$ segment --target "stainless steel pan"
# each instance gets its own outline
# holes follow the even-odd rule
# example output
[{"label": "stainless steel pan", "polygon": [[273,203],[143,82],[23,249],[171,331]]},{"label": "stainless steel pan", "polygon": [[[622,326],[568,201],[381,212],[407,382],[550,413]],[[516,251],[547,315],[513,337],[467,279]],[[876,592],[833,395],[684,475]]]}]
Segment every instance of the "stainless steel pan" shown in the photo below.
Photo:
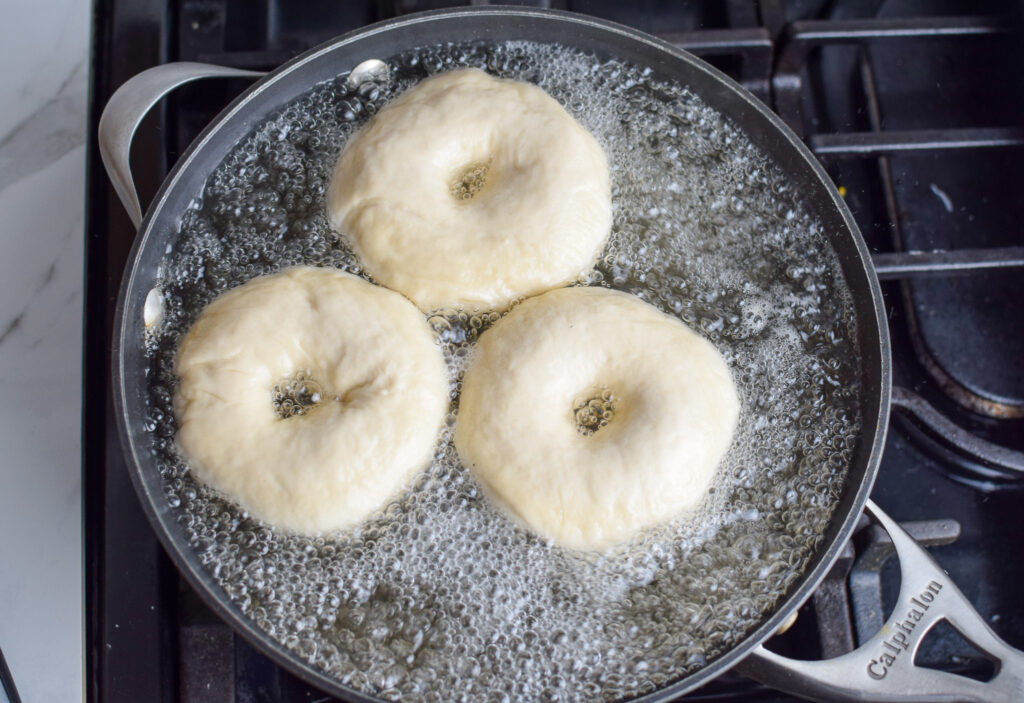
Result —
[{"label": "stainless steel pan", "polygon": [[[638,31],[579,15],[539,10],[473,8],[422,14],[367,27],[311,51],[259,79],[208,126],[174,167],[144,217],[130,173],[128,155],[133,134],[145,112],[175,87],[200,78],[261,75],[246,71],[199,64],[169,64],[146,71],[124,84],[109,101],[100,123],[100,148],[107,171],[132,220],[139,228],[117,307],[113,364],[118,425],[134,483],[154,528],[174,562],[208,604],[244,636],[281,665],[327,691],[348,699],[370,700],[319,671],[263,632],[226,596],[186,542],[162,493],[161,480],[141,420],[145,415],[144,309],[169,242],[176,238],[180,216],[233,146],[271,113],[318,83],[352,70],[368,58],[393,56],[408,48],[462,40],[558,42],[639,65],[686,86],[750,137],[803,194],[803,203],[819,221],[838,257],[854,300],[861,365],[863,431],[856,446],[843,493],[819,549],[797,584],[769,615],[738,644],[697,671],[644,698],[664,701],[694,688],[734,666],[747,675],[784,690],[820,700],[950,700],[1009,701],[1024,698],[1024,657],[997,638],[932,558],[868,498],[881,455],[889,415],[891,372],[887,329],[879,286],[866,247],[844,203],[812,154],[770,110],[721,73],[688,54]],[[791,661],[761,646],[817,588],[864,513],[880,524],[893,538],[903,572],[902,589],[895,613],[876,636],[853,653],[825,662]],[[930,627],[945,618],[981,649],[999,661],[994,679],[986,683],[913,666],[914,653]]]}]

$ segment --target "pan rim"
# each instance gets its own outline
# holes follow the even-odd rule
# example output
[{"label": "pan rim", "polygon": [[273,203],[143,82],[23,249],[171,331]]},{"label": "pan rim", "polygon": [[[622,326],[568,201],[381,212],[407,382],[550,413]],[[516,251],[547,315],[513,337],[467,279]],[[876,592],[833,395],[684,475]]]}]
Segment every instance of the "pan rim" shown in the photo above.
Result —
[{"label": "pan rim", "polygon": [[[892,365],[888,331],[881,290],[866,244],[852,216],[823,167],[807,147],[774,112],[728,76],[681,49],[638,30],[601,19],[566,11],[505,7],[464,7],[417,13],[363,27],[319,45],[281,65],[241,93],[202,130],[168,174],[146,212],[130,252],[115,310],[112,361],[114,406],[118,435],[131,480],[147,517],[169,557],[207,606],[244,636],[251,645],[291,673],[329,693],[362,702],[381,700],[345,685],[301,659],[299,655],[269,637],[225,595],[199,561],[198,555],[174,537],[174,519],[159,493],[143,475],[145,449],[137,445],[130,430],[123,345],[134,343],[129,335],[128,302],[139,287],[139,255],[154,234],[154,227],[170,195],[199,153],[208,146],[222,128],[245,111],[248,104],[276,82],[286,80],[297,68],[358,40],[416,25],[468,16],[487,16],[506,19],[541,17],[606,32],[646,46],[706,74],[765,119],[809,167],[843,221],[859,258],[859,266],[844,266],[845,276],[863,275],[876,317],[858,316],[857,325],[868,325],[879,344],[878,388],[865,388],[864,404],[878,403],[878,418],[864,417],[862,432],[874,432],[865,469],[850,506],[830,544],[819,547],[798,586],[780,600],[772,613],[735,645],[698,670],[633,701],[667,700],[692,690],[733,667],[774,634],[786,618],[808,599],[829,571],[856,526],[877,474],[886,438],[890,406]],[[864,358],[861,369],[863,377],[868,369]],[[841,517],[834,514],[832,525]]]}]

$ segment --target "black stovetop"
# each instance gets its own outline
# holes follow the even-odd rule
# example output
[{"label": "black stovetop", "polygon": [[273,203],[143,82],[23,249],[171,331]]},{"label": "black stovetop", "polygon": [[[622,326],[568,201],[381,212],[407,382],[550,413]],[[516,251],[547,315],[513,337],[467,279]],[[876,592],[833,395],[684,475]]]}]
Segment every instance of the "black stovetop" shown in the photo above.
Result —
[{"label": "black stovetop", "polygon": [[[725,2],[554,0],[533,4],[596,15],[652,32],[713,62],[773,107],[810,145],[836,181],[876,258],[890,320],[896,389],[894,416],[873,499],[923,541],[999,635],[1018,648],[1024,647],[1024,509],[1024,287],[1019,284],[1024,257],[1024,159],[1023,43],[1005,3],[892,1],[732,0]],[[113,90],[135,73],[166,61],[193,60],[266,70],[333,36],[403,12],[464,3],[433,0],[313,0],[301,4],[270,0],[97,0],[95,8],[88,182],[83,480],[86,506],[87,701],[233,702],[330,700],[257,653],[204,606],[174,569],[149,526],[128,477],[113,419],[110,368],[113,308],[134,232],[102,169],[94,136],[99,114]],[[770,646],[802,658],[834,656],[874,633],[899,586],[894,560],[880,560],[869,530],[859,535],[789,631]],[[246,84],[223,81],[186,86],[141,126],[133,153],[136,181],[144,204],[193,137]],[[991,665],[953,632],[926,638],[918,663],[979,676]],[[728,673],[687,699],[793,700]],[[912,250],[951,250],[932,255],[907,255]]]}]

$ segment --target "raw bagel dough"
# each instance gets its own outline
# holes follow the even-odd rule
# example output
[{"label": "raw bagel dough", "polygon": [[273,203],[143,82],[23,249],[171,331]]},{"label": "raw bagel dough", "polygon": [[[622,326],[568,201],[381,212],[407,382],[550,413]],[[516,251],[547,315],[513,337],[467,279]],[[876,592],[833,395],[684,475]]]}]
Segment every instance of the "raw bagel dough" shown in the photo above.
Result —
[{"label": "raw bagel dough", "polygon": [[[208,305],[183,340],[175,364],[180,383],[175,399],[179,442],[198,478],[228,495],[257,517],[289,530],[307,533],[343,528],[361,522],[403,486],[411,473],[429,463],[440,426],[447,411],[449,388],[442,356],[421,313],[402,296],[337,270],[302,267],[255,279],[225,293]],[[322,387],[322,400],[303,415],[283,419],[272,406],[274,388],[297,373],[306,371]]]},{"label": "raw bagel dough", "polygon": [[[552,291],[524,302],[480,336],[476,355],[464,376],[455,441],[460,456],[498,499],[539,534],[574,549],[600,549],[626,540],[643,528],[668,520],[699,505],[732,438],[740,405],[727,365],[712,345],[679,322],[633,296],[607,289],[574,287]],[[574,410],[578,401],[597,397],[610,391],[614,410],[609,423],[588,436],[579,431]]]},{"label": "raw bagel dough", "polygon": [[328,213],[333,228],[350,236],[365,269],[379,282],[404,294],[425,310],[451,306],[484,309],[504,309],[516,298],[533,295],[572,281],[595,262],[611,228],[610,180],[606,157],[595,139],[542,89],[527,83],[494,78],[477,69],[460,69],[425,80],[380,111],[344,150],[335,171],[328,198]]}]

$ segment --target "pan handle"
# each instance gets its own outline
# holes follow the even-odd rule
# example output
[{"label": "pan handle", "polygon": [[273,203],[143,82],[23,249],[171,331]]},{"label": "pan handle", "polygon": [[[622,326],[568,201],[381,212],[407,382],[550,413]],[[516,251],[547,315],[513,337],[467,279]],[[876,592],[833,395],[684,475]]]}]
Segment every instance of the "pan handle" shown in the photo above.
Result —
[{"label": "pan handle", "polygon": [[260,77],[264,73],[193,62],[176,62],[153,67],[134,76],[117,89],[106,104],[99,122],[98,137],[100,154],[107,173],[133,224],[138,228],[142,219],[142,211],[130,168],[130,148],[135,132],[145,115],[162,97],[180,85],[206,77]]},{"label": "pan handle", "polygon": [[[980,703],[1009,703],[1024,700],[1024,653],[1011,648],[993,632],[937,562],[894,521],[869,500],[865,512],[889,533],[899,560],[902,580],[897,607],[878,633],[866,643],[850,653],[826,661],[804,661],[787,658],[759,646],[736,668],[740,673],[779,690],[813,700],[850,701],[976,701]],[[930,629],[942,620],[946,621],[983,653],[996,662],[995,675],[987,682],[917,666],[914,661],[919,646]]]}]

